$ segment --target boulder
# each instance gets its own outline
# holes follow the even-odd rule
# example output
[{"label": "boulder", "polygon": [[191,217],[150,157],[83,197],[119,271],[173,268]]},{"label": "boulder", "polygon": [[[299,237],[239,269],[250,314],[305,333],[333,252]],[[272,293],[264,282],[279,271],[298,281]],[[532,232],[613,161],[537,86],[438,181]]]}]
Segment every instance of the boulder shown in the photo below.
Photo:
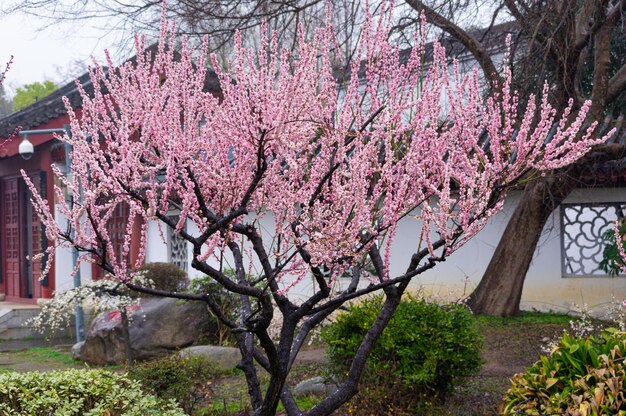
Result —
[{"label": "boulder", "polygon": [[[151,298],[141,300],[140,305],[130,316],[129,335],[134,360],[145,360],[167,355],[177,350],[191,345],[206,337],[214,326],[213,320],[210,316],[205,305],[200,302],[182,302],[175,299],[165,298]],[[85,341],[74,346],[73,353],[75,359],[98,365],[113,364],[120,364],[126,361],[126,346],[124,340],[124,333],[121,323],[121,317],[119,312],[106,312],[98,315],[93,319],[85,337]]]},{"label": "boulder", "polygon": [[80,360],[80,354],[85,342],[84,340],[73,345],[71,350],[72,358],[75,360]]},{"label": "boulder", "polygon": [[337,386],[333,383],[325,383],[324,378],[319,376],[304,380],[296,385],[294,389],[294,395],[298,397],[310,396],[312,395],[325,396],[333,393],[337,390]]},{"label": "boulder", "polygon": [[238,348],[207,345],[200,345],[196,346],[193,346],[182,349],[179,353],[180,357],[201,357],[210,361],[225,369],[233,369],[238,365],[241,359],[241,354]]}]

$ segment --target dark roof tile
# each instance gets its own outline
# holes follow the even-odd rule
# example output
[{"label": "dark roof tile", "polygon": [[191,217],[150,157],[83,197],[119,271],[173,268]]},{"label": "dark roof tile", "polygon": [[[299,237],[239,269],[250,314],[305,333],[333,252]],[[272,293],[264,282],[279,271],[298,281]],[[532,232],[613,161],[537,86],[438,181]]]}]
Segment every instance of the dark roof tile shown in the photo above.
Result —
[{"label": "dark roof tile", "polygon": [[[72,81],[58,89],[46,97],[19,111],[8,115],[0,119],[0,138],[6,138],[12,135],[18,127],[22,129],[31,129],[47,122],[67,113],[62,97],[67,97],[72,107],[75,108],[82,106],[82,98],[77,88],[76,81]],[[206,91],[219,92],[219,81],[215,72],[210,69],[207,73],[205,84]],[[93,86],[88,72],[77,79],[89,95],[93,92]],[[156,48],[156,44],[146,48],[147,53],[152,51]],[[134,62],[136,57],[134,56],[127,61]]]}]

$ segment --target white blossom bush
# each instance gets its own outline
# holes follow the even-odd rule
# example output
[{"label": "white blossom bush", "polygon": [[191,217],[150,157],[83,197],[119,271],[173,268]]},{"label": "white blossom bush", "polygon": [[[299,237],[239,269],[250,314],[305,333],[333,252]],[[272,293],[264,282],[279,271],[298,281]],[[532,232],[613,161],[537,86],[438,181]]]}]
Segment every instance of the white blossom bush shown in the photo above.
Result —
[{"label": "white blossom bush", "polygon": [[[569,328],[563,331],[568,335],[575,338],[587,338],[610,328],[614,328],[622,332],[626,332],[626,300],[617,300],[613,298],[602,312],[592,310],[587,304],[579,305],[575,305],[577,318],[569,320]],[[544,339],[545,344],[541,346],[541,352],[547,355],[551,353],[559,344],[563,334],[558,336]]]},{"label": "white blossom bush", "polygon": [[[123,283],[107,275],[104,279],[85,283],[80,286],[61,292],[56,292],[53,298],[42,305],[40,313],[25,324],[42,333],[49,331],[53,333],[67,327],[78,306],[92,310],[95,314],[106,312],[118,313],[117,317],[112,317],[119,320],[119,311],[125,311],[129,317],[140,308],[139,299],[129,296],[128,291]],[[152,282],[146,278],[144,272],[136,272],[131,280],[136,284],[152,286]]]}]

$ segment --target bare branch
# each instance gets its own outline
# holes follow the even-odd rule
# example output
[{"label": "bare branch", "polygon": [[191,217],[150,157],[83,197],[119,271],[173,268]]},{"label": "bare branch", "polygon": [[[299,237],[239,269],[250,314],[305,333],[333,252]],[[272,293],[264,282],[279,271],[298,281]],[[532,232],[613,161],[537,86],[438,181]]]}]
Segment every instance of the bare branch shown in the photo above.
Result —
[{"label": "bare branch", "polygon": [[406,0],[406,3],[414,9],[419,12],[423,11],[429,22],[437,26],[461,42],[469,52],[471,52],[480,66],[486,78],[490,81],[492,86],[499,82],[498,72],[492,60],[489,52],[471,35],[453,22],[426,5],[421,0]]}]

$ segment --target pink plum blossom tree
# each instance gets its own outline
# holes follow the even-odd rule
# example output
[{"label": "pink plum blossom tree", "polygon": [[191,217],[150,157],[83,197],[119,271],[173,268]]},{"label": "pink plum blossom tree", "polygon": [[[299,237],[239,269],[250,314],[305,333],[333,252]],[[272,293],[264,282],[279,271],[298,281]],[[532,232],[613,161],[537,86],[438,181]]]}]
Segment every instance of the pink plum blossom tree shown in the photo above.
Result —
[{"label": "pink plum blossom tree", "polygon": [[[13,61],[13,56],[11,56],[4,68],[0,73],[0,90],[3,88],[2,85],[4,83],[7,74]],[[21,128],[22,127],[17,127],[15,131],[9,138],[14,136],[14,135],[18,133]],[[0,143],[0,150],[5,146],[7,141],[3,141],[5,142]]]},{"label": "pink plum blossom tree", "polygon": [[10,59],[7,63],[3,71],[1,72],[0,73],[0,85],[3,83],[6,77],[6,75],[12,63],[13,59],[12,55]]},{"label": "pink plum blossom tree", "polygon": [[[540,173],[572,163],[600,140],[592,137],[594,126],[580,133],[589,102],[575,115],[569,109],[558,118],[546,98],[530,97],[527,109],[518,108],[518,95],[510,89],[511,74],[506,67],[493,96],[483,97],[476,72],[462,76],[457,65],[449,66],[442,47],[435,44],[431,63],[425,65],[426,43],[420,36],[407,57],[389,40],[390,12],[377,19],[367,16],[357,55],[346,73],[338,77],[333,65],[334,36],[331,27],[320,28],[309,40],[301,35],[295,52],[277,50],[275,37],[263,29],[261,53],[244,48],[238,38],[230,71],[215,66],[223,94],[217,98],[204,90],[209,57],[206,40],[197,51],[183,40],[180,54],[174,52],[173,26],[164,23],[157,52],[145,53],[143,39],[137,38],[137,60],[116,67],[108,60],[108,70],[97,65],[89,71],[96,91],[90,96],[83,90],[82,116],[78,117],[68,103],[72,135],[59,138],[72,146],[72,173],[66,176],[54,168],[60,182],[81,199],[70,207],[57,186],[59,209],[70,225],[58,225],[46,204],[31,184],[34,205],[46,227],[51,257],[58,246],[76,246],[80,262],[94,262],[133,289],[147,293],[205,302],[214,314],[233,331],[243,358],[239,366],[244,371],[255,415],[274,415],[280,401],[289,415],[328,415],[355,394],[368,354],[392,316],[411,280],[444,260],[471,237],[501,208],[507,189]],[[296,405],[286,378],[306,337],[322,321],[347,302],[377,292],[385,293],[383,309],[356,352],[347,377],[334,392],[304,414]],[[147,223],[156,220],[180,234],[193,248],[192,266],[241,299],[240,315],[235,321],[221,311],[211,292],[191,295],[141,287],[130,281],[143,262],[147,244]],[[416,251],[407,260],[403,274],[390,273],[390,246],[401,218],[416,217]],[[107,223],[119,205],[127,205],[130,215],[121,250],[114,247]],[[304,278],[312,278],[316,287],[305,299],[290,297],[290,289]],[[255,364],[269,372],[269,384],[262,390]],[[263,217],[274,225],[270,236],[259,226]],[[224,257],[234,264],[235,277],[221,266]],[[138,240],[141,251],[131,262],[131,243]],[[279,339],[271,338],[267,329],[279,322]],[[177,221],[167,214],[172,209],[180,212]]]}]

